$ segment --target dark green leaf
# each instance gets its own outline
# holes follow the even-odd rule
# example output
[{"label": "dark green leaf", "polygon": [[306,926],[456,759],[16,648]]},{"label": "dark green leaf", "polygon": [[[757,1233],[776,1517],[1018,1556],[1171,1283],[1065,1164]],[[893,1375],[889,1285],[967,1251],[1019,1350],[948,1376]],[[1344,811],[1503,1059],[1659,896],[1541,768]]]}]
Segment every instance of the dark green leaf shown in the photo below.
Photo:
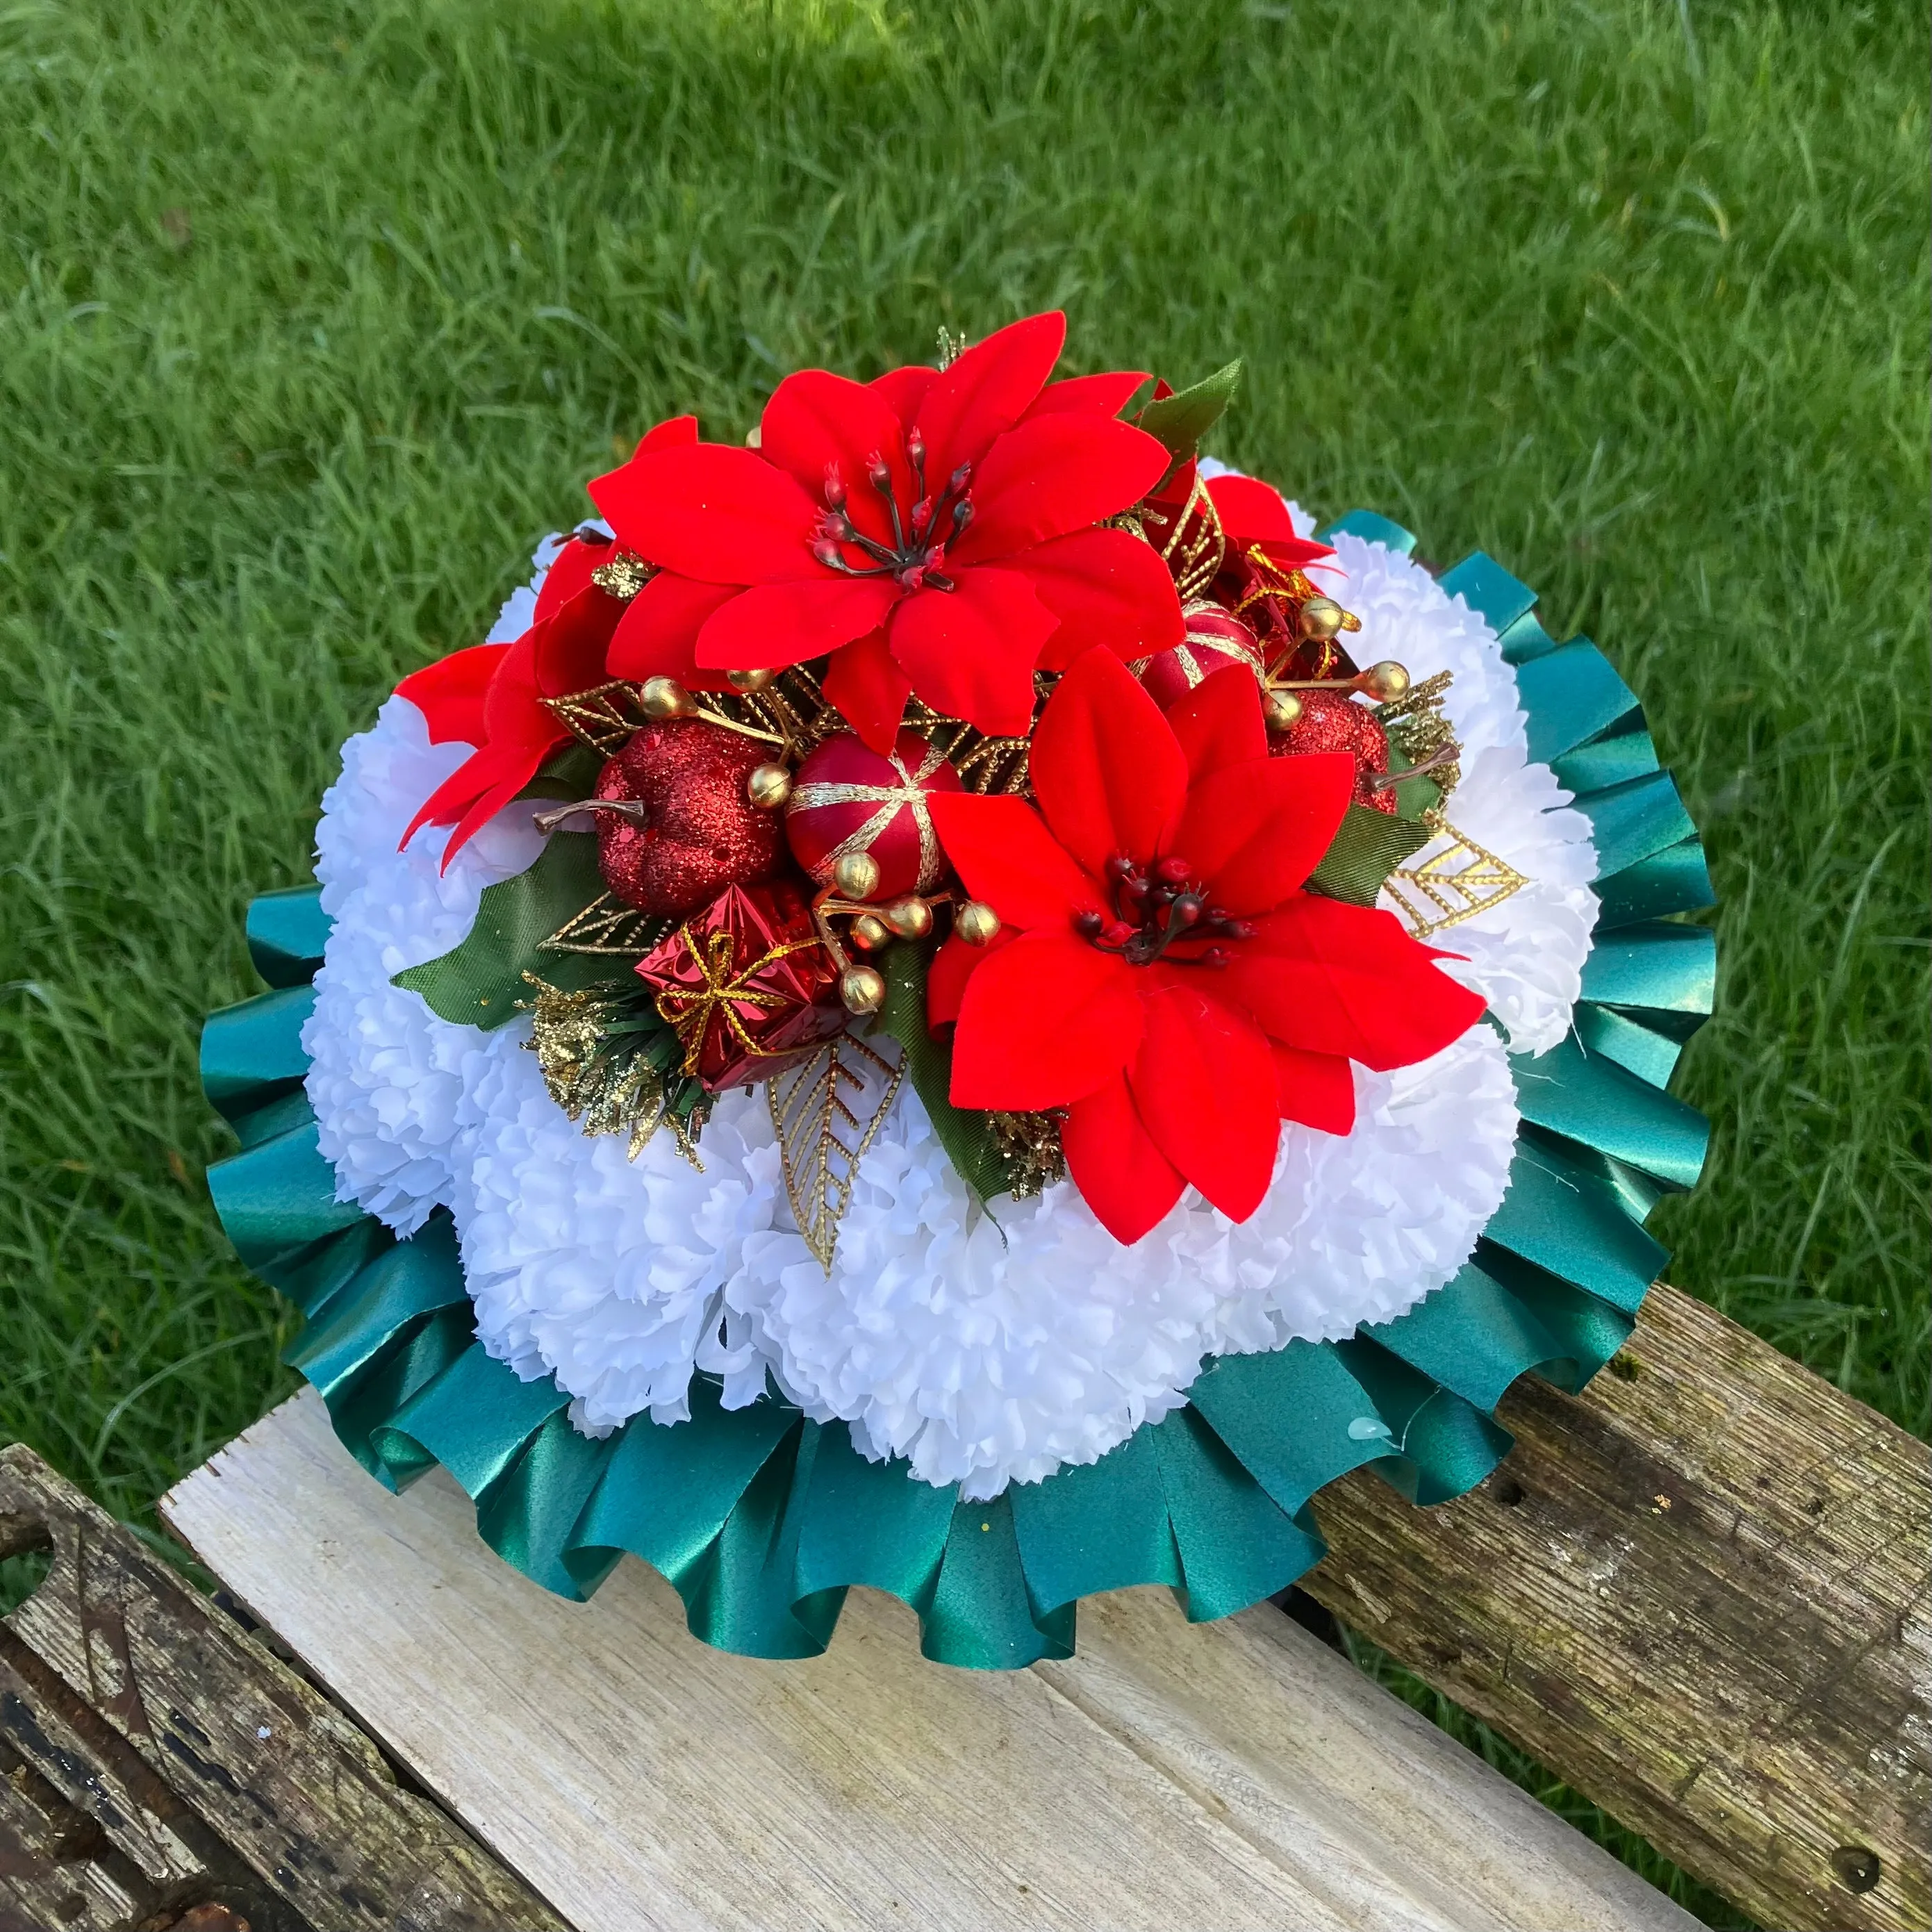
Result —
[{"label": "dark green leaf", "polygon": [[491,1029],[510,1020],[530,991],[523,976],[529,970],[565,991],[575,991],[614,976],[617,963],[604,956],[540,950],[542,941],[602,894],[605,888],[597,863],[597,842],[592,836],[560,832],[552,836],[537,861],[524,872],[485,890],[471,934],[452,952],[394,976],[394,984],[419,993],[434,1012],[446,1021]]},{"label": "dark green leaf", "polygon": [[1366,806],[1352,803],[1330,846],[1306,884],[1311,890],[1360,905],[1373,906],[1382,886],[1396,867],[1435,836],[1429,826],[1418,821],[1395,817]]},{"label": "dark green leaf", "polygon": [[1147,404],[1137,419],[1138,427],[1159,438],[1168,448],[1177,466],[1196,455],[1202,438],[1223,413],[1238,385],[1243,364],[1238,358],[1210,376],[1184,390]]},{"label": "dark green leaf", "polygon": [[881,963],[887,990],[875,1024],[900,1042],[907,1073],[950,1160],[982,1202],[1007,1190],[1009,1183],[1000,1149],[986,1114],[955,1107],[949,1099],[952,1048],[932,1039],[926,1020],[926,982],[932,945],[902,942],[888,949]]}]

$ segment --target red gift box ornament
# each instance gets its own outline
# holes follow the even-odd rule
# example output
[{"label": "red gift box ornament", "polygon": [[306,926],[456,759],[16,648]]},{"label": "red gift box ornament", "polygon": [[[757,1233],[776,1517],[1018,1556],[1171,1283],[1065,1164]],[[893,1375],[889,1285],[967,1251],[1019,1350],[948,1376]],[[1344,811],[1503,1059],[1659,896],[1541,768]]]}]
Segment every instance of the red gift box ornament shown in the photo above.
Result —
[{"label": "red gift box ornament", "polygon": [[829,737],[806,758],[796,772],[786,808],[786,830],[793,853],[800,866],[820,885],[830,884],[838,860],[854,853],[868,853],[879,867],[878,880],[870,896],[881,900],[936,888],[944,872],[944,859],[926,802],[932,794],[959,792],[962,784],[954,768],[934,746],[914,731],[901,730],[891,754],[881,755],[849,734]]},{"label": "red gift box ornament", "polygon": [[1232,663],[1246,665],[1258,680],[1266,669],[1256,634],[1244,621],[1218,604],[1200,600],[1184,606],[1185,637],[1180,644],[1136,663],[1131,667],[1158,704],[1166,710],[1212,674]]},{"label": "red gift box ornament", "polygon": [[734,886],[685,922],[638,964],[637,972],[656,992],[656,1008],[684,1046],[683,1070],[715,1091],[770,1078],[808,1055],[823,1040],[843,1029],[848,1017],[836,995],[837,971],[805,908],[794,893]]}]

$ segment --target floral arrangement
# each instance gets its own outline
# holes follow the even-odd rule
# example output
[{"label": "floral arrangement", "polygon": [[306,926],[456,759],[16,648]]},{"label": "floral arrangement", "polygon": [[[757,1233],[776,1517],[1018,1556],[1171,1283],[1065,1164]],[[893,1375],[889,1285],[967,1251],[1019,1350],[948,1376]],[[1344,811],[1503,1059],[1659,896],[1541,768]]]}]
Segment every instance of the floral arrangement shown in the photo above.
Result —
[{"label": "floral arrangement", "polygon": [[315,890],[258,901],[250,932],[276,992],[210,1022],[204,1076],[245,1144],[212,1179],[237,1246],[310,1315],[297,1355],[364,1464],[398,1485],[440,1460],[476,1494],[483,1533],[551,1587],[582,1594],[628,1549],[669,1575],[707,1640],[769,1656],[822,1648],[849,1584],[891,1588],[920,1609],[931,1654],[995,1665],[1066,1651],[1078,1595],[1125,1582],[1168,1581],[1194,1616],[1220,1616],[1284,1585],[1320,1553],[1308,1500],[1334,1474],[1371,1461],[1424,1502],[1478,1480],[1508,1444],[1489,1412],[1527,1368],[1576,1384],[1613,1351],[1664,1257],[1640,1225],[1659,1192],[1695,1180],[1703,1123],[1663,1090],[1678,1046],[1709,1003],[1708,934],[1668,917],[1708,901],[1700,851],[1627,690],[1589,644],[1552,645],[1521,587],[1483,558],[1436,578],[1395,525],[1360,513],[1320,535],[1294,503],[1200,454],[1239,366],[1178,392],[1136,371],[1054,379],[1065,324],[1052,314],[866,383],[813,369],[781,382],[743,447],[704,442],[690,416],[662,424],[590,492],[599,518],[546,543],[489,638],[406,677],[324,799]]}]

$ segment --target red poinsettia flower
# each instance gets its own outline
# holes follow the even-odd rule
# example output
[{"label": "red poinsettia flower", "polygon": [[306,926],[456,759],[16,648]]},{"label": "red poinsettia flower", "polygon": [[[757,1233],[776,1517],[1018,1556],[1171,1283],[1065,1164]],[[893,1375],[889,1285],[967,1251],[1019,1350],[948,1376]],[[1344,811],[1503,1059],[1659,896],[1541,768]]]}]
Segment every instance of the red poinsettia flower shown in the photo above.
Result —
[{"label": "red poinsettia flower", "polygon": [[1394,916],[1300,890],[1332,840],[1351,797],[1354,765],[1346,755],[1270,758],[1255,679],[1238,668],[1210,676],[1166,714],[1112,653],[1090,652],[1062,679],[1035,730],[1029,766],[1039,809],[1016,797],[945,794],[929,808],[948,857],[973,896],[994,906],[1012,940],[976,954],[956,938],[941,952],[928,991],[930,1023],[956,1018],[951,1099],[964,1108],[1022,1110],[1067,1107],[1062,1138],[1070,1174],[1102,1222],[1124,1243],[1138,1239],[1172,1209],[1186,1183],[1238,1221],[1258,1208],[1272,1179],[1281,1118],[1343,1133],[1354,1124],[1352,1059],[1383,1070],[1424,1059],[1460,1036],[1483,1012],[1482,1000],[1449,979]]},{"label": "red poinsettia flower", "polygon": [[624,545],[662,568],[629,606],[610,658],[613,675],[716,684],[726,669],[778,668],[832,654],[826,694],[874,750],[890,748],[910,694],[992,734],[1023,734],[1033,717],[1034,669],[1061,670],[1095,644],[1132,659],[1178,642],[1184,627],[1174,586],[1156,555],[1131,533],[1095,526],[1138,501],[1168,467],[1164,446],[1114,416],[1143,377],[1125,372],[1048,384],[1065,334],[1058,312],[1014,323],[962,354],[946,370],[903,368],[866,385],[816,369],[788,376],[765,407],[756,449],[704,444],[646,452],[591,484],[591,494]]},{"label": "red poinsettia flower", "polygon": [[[545,700],[590,689],[607,681],[606,656],[626,606],[593,584],[592,572],[614,555],[614,545],[600,531],[578,530],[559,548],[539,589],[530,628],[512,644],[482,645],[454,652],[402,680],[397,690],[424,712],[431,743],[461,742],[476,747],[473,754],[426,801],[403,837],[404,847],[424,824],[455,826],[442,860],[444,868],[474,833],[528,784],[547,756],[571,735]],[[659,424],[646,435],[638,451],[696,443],[696,418],[687,416]]]}]

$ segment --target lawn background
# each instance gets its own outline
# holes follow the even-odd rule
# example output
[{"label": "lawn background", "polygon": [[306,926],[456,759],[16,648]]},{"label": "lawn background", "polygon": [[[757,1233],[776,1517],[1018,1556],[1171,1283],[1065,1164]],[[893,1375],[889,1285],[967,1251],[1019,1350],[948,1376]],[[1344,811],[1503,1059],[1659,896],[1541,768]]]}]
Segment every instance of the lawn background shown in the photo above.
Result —
[{"label": "lawn background", "polygon": [[[1043,306],[1068,308],[1071,367],[1152,366],[1185,381],[1240,353],[1249,375],[1217,449],[1324,512],[1372,505],[1414,527],[1438,561],[1483,546],[1541,591],[1549,628],[1594,636],[1636,687],[1706,839],[1721,900],[1719,1012],[1688,1054],[1681,1088],[1715,1123],[1707,1180],[1657,1216],[1676,1280],[1910,1427],[1924,1425],[1927,1357],[1927,24],[1922,7],[1526,0],[1497,5],[754,0],[40,5],[0,0],[0,1440],[20,1437],[149,1536],[157,1493],[287,1390],[288,1312],[238,1268],[209,1210],[201,1171],[227,1149],[194,1072],[200,1015],[252,992],[239,917],[254,890],[300,880],[337,748],[403,671],[479,638],[538,534],[588,511],[580,484],[660,416],[695,407],[713,436],[740,438],[780,373],[820,361],[863,375]],[[1641,1864],[1645,1851],[1558,1790],[1551,1798]],[[1461,1730],[1541,1790],[1550,1781],[1462,1721]],[[1744,1922],[1679,1884],[1714,1924]]]}]

